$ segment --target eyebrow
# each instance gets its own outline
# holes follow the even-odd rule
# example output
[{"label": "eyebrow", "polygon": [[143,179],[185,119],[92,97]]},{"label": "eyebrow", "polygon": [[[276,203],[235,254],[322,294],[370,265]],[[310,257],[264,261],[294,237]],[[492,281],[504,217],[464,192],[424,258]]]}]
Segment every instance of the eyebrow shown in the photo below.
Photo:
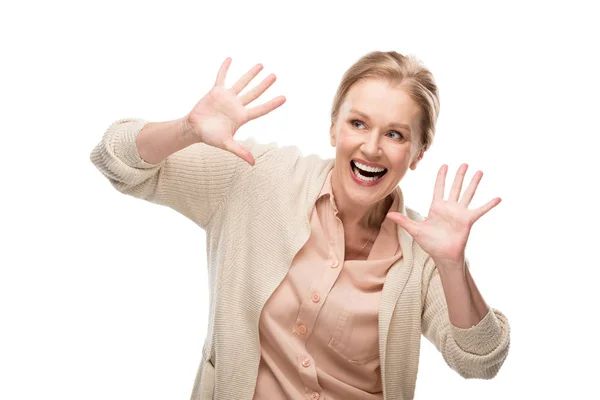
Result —
[{"label": "eyebrow", "polygon": [[[411,133],[411,129],[408,125],[396,122],[391,122],[389,125],[393,127],[403,128],[407,130],[410,134]],[[350,112],[353,113],[357,114],[368,120],[370,120],[369,116],[362,112],[356,109],[352,108],[351,107]]]}]

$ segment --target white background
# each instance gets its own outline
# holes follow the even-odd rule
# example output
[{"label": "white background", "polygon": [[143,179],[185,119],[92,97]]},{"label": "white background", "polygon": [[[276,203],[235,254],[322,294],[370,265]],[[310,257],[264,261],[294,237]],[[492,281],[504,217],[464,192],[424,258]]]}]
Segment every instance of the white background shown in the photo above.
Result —
[{"label": "white background", "polygon": [[31,2],[5,6],[0,16],[2,55],[0,82],[1,120],[0,399],[189,399],[209,318],[204,231],[174,211],[118,193],[90,162],[89,154],[111,122],[128,116],[163,122],[184,116],[211,87],[222,62],[229,55],[233,60],[227,80],[229,86],[257,62],[265,65],[251,87],[273,72],[279,79],[258,101],[285,94],[287,102],[277,110],[242,127],[236,137],[298,145],[305,154],[316,153],[329,158],[336,156],[328,138],[330,105],[343,72],[361,56],[374,49],[415,55],[432,71],[440,88],[441,110],[434,143],[415,172],[410,170],[401,183],[408,206],[427,215],[438,167],[447,162],[452,178],[461,163],[468,162],[467,183],[478,169],[485,174],[471,206],[478,206],[499,195],[503,201],[474,225],[467,250],[475,280],[487,303],[505,313],[511,324],[511,349],[505,364],[493,380],[465,380],[449,368],[432,344],[423,338],[416,399],[598,398],[598,239],[598,101],[599,77],[597,17],[588,2],[461,2],[392,1],[382,2],[230,2],[109,0],[101,2]]}]

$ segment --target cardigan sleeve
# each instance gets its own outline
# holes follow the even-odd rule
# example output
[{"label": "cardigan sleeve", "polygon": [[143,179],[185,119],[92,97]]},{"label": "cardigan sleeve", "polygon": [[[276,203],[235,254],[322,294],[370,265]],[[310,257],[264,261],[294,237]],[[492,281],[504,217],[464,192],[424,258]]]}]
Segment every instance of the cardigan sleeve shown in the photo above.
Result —
[{"label": "cardigan sleeve", "polygon": [[[510,343],[510,327],[506,316],[498,310],[491,307],[485,317],[475,326],[465,329],[456,327],[450,323],[447,305],[439,272],[432,259],[429,256],[423,271],[423,296],[424,300],[421,321],[422,333],[441,353],[447,365],[464,378],[490,379],[495,377],[507,357]],[[467,259],[465,264],[469,269],[469,263]]]},{"label": "cardigan sleeve", "polygon": [[202,143],[191,145],[169,156],[158,164],[147,163],[139,155],[136,144],[136,136],[149,121],[141,119],[121,119],[112,123],[105,132],[101,140],[91,151],[90,160],[97,168],[119,192],[154,203],[169,207],[189,218],[205,229],[215,211],[243,171],[258,168],[261,162],[261,157],[277,146],[274,142],[267,144],[257,143],[253,138],[237,141],[251,152],[257,162],[253,167],[237,156],[227,151]]}]

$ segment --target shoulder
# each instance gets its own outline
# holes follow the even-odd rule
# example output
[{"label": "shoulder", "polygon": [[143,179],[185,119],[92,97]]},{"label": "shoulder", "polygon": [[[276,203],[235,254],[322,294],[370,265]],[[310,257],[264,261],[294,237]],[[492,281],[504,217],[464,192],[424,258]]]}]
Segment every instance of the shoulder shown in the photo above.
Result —
[{"label": "shoulder", "polygon": [[288,179],[288,183],[302,186],[305,184],[314,184],[321,179],[324,181],[325,177],[335,160],[333,159],[325,159],[316,154],[309,154],[305,155],[301,149],[296,145],[281,145],[275,142],[263,143],[259,143],[253,138],[249,138],[238,142],[249,150],[255,157],[257,162],[256,166],[259,166],[270,171],[277,171],[277,175],[280,182]]},{"label": "shoulder", "polygon": [[296,145],[281,145],[274,141],[265,143],[257,141],[254,137],[249,137],[249,138],[237,141],[246,148],[256,157],[264,158],[268,163],[285,163],[288,167],[292,166],[299,167],[308,166],[312,164],[317,160],[322,158],[314,154],[304,156],[302,150]]},{"label": "shoulder", "polygon": [[269,153],[279,148],[278,144],[274,141],[266,143],[261,142],[257,141],[254,137],[248,137],[250,138],[236,141],[251,152],[255,159],[265,157]]}]

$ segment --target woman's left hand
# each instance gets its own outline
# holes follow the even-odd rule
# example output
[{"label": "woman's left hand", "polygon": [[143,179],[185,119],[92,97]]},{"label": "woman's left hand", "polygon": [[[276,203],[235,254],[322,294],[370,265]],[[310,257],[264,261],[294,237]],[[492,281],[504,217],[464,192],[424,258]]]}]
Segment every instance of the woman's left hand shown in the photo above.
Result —
[{"label": "woman's left hand", "polygon": [[462,164],[457,173],[448,200],[444,200],[444,188],[448,166],[444,163],[438,173],[432,203],[427,218],[420,222],[416,222],[398,212],[389,212],[386,217],[397,223],[409,233],[425,252],[429,254],[437,265],[454,265],[458,268],[462,268],[464,263],[466,245],[472,225],[481,217],[501,202],[501,198],[497,197],[477,209],[469,210],[468,207],[473,197],[477,187],[483,175],[481,171],[476,172],[469,186],[463,194],[459,202],[459,198],[465,174],[468,168],[468,164]]}]

